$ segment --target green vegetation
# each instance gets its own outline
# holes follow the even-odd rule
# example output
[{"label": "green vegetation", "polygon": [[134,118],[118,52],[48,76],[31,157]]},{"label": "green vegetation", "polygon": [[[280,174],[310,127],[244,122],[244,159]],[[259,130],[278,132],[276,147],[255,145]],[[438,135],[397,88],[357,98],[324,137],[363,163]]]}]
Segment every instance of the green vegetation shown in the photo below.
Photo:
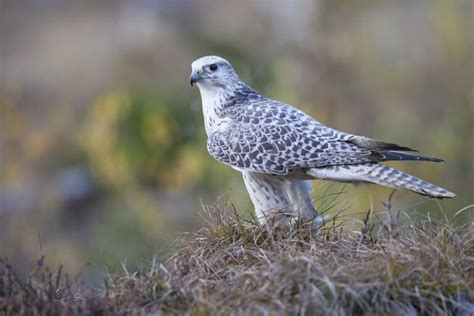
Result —
[{"label": "green vegetation", "polygon": [[[103,278],[104,265],[114,273],[126,257],[130,268],[155,254],[164,261],[170,252],[162,250],[182,233],[200,227],[199,210],[201,204],[213,203],[217,197],[227,192],[238,210],[252,210],[240,173],[214,160],[208,155],[199,92],[189,86],[190,63],[200,56],[214,54],[228,58],[243,80],[267,96],[295,105],[328,126],[344,131],[402,144],[419,150],[421,154],[446,159],[444,164],[405,162],[391,163],[396,167],[455,192],[457,198],[440,202],[448,212],[473,203],[474,168],[472,163],[474,123],[473,64],[473,2],[469,0],[363,1],[308,0],[304,1],[212,1],[212,6],[205,1],[45,1],[0,1],[0,251],[0,257],[8,257],[18,274],[25,274],[39,255],[37,237],[41,234],[44,254],[51,266],[62,264],[67,271],[78,271],[88,261],[94,283]],[[391,190],[378,186],[345,187],[350,204],[344,219],[361,219],[369,207],[376,213]],[[395,204],[410,212],[430,210],[432,216],[439,216],[441,207],[434,202],[407,192],[399,192]],[[455,227],[471,220],[467,211],[455,218]],[[323,193],[328,185],[315,180],[315,194]],[[328,191],[337,193],[342,186],[334,185]]]},{"label": "green vegetation", "polygon": [[[473,76],[474,4],[471,0],[366,1],[211,1],[121,1],[0,1],[0,258],[6,258],[0,264],[0,314],[62,314],[162,311],[181,314],[187,310],[195,314],[282,311],[293,313],[329,310],[333,314],[348,312],[374,314],[378,312],[439,314],[459,312],[458,305],[472,301],[473,279],[472,206],[473,202],[474,104]],[[267,96],[295,105],[330,127],[412,147],[427,155],[446,159],[444,164],[392,162],[394,166],[457,193],[457,198],[439,202],[399,191],[391,209],[404,209],[399,217],[382,204],[392,191],[379,186],[346,186],[314,180],[317,207],[336,219],[316,233],[304,226],[281,229],[256,226],[249,211],[236,216],[229,205],[209,212],[205,229],[198,210],[226,192],[238,210],[252,210],[240,173],[213,160],[207,153],[200,98],[197,89],[189,87],[190,62],[209,53],[228,58],[244,80]],[[345,201],[319,198],[343,191],[347,191]],[[183,231],[195,231],[173,244]]]},{"label": "green vegetation", "polygon": [[436,220],[426,218],[415,222],[404,212],[392,217],[389,203],[385,214],[367,214],[358,231],[348,231],[332,222],[316,229],[308,223],[294,223],[291,227],[279,228],[270,224],[262,226],[251,220],[245,220],[231,208],[209,207],[203,215],[207,226],[192,233],[185,234],[169,260],[163,263],[155,259],[131,273],[124,267],[122,274],[108,274],[103,286],[96,288],[83,285],[78,279],[65,275],[60,267],[53,272],[38,262],[38,268],[25,280],[18,277],[7,260],[0,260],[0,313],[10,315],[19,313],[42,314],[71,314],[88,313],[101,314],[161,312],[175,314],[190,313],[196,315],[221,314],[262,314],[273,313],[298,314],[317,314],[378,315],[383,314],[468,315],[474,311],[474,239],[472,222],[461,227],[453,228],[448,219]]}]

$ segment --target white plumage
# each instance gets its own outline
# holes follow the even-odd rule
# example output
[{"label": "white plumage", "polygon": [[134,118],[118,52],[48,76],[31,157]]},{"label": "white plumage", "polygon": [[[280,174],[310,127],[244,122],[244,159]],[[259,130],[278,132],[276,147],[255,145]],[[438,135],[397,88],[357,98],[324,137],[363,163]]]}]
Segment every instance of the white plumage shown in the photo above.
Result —
[{"label": "white plumage", "polygon": [[311,202],[311,179],[321,179],[346,182],[369,182],[396,188],[408,189],[420,194],[436,198],[452,198],[454,194],[444,189],[379,163],[390,160],[418,160],[440,162],[441,159],[419,156],[411,148],[338,131],[325,126],[303,112],[287,104],[266,98],[243,82],[239,78],[228,61],[218,56],[205,56],[192,63],[191,85],[196,84],[200,89],[206,131],[208,138],[208,151],[216,159],[242,172],[246,188],[255,207],[256,215],[261,221],[265,221],[268,215],[273,212],[289,213],[303,219],[316,219],[318,215]]}]

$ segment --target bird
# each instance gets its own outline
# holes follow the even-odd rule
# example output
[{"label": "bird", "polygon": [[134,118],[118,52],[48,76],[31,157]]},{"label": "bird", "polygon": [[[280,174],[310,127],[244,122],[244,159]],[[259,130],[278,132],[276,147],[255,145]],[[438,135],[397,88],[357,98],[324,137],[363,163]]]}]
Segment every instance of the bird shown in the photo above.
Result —
[{"label": "bird", "polygon": [[244,182],[255,210],[255,215],[260,223],[266,223],[273,215],[284,214],[284,218],[293,217],[303,220],[321,221],[322,217],[317,211],[312,202],[312,180],[316,179],[352,183],[370,183],[398,189],[405,189],[427,197],[440,199],[456,197],[454,193],[416,177],[385,165],[386,161],[407,160],[437,162],[443,162],[438,158],[421,156],[412,148],[340,131],[326,126],[294,106],[266,97],[242,81],[230,63],[224,58],[217,56],[205,56],[195,60],[191,65],[190,86],[196,85],[200,90],[205,129],[207,136],[207,150],[214,159],[242,173]]}]

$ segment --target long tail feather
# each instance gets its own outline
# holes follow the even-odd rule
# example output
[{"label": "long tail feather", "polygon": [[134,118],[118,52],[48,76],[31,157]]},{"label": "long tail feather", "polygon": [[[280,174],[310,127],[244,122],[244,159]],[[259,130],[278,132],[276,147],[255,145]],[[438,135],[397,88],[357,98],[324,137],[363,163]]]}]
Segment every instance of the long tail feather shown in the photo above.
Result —
[{"label": "long tail feather", "polygon": [[400,189],[406,189],[422,195],[434,198],[454,198],[455,194],[445,189],[393,168],[381,164],[374,163],[370,164],[352,165],[333,166],[322,168],[313,168],[307,171],[308,174],[316,178],[344,182],[368,182],[390,187]]},{"label": "long tail feather", "polygon": [[390,187],[409,190],[417,193],[423,195],[435,198],[453,198],[455,194],[445,189],[398,170],[384,165],[378,164],[370,169],[366,175],[367,181],[378,184]]}]

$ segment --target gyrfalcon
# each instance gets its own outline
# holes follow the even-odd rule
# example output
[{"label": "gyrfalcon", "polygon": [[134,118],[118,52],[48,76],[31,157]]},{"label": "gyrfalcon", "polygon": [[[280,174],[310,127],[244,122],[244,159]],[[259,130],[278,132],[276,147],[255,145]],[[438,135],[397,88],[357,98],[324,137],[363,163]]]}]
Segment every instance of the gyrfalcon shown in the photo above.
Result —
[{"label": "gyrfalcon", "polygon": [[439,198],[453,198],[455,194],[435,185],[380,163],[392,160],[411,160],[441,162],[442,159],[420,156],[412,148],[339,131],[325,126],[307,114],[288,104],[267,98],[242,81],[227,60],[216,56],[206,56],[193,61],[190,85],[196,84],[200,91],[206,132],[208,137],[207,146],[209,154],[219,161],[241,172],[248,192],[255,208],[256,216],[261,222],[265,222],[269,215],[275,212],[289,213],[303,220],[317,219],[318,215],[312,203],[311,194],[311,179],[320,179],[355,183],[360,182],[373,183],[398,189],[406,189],[428,197]]}]

